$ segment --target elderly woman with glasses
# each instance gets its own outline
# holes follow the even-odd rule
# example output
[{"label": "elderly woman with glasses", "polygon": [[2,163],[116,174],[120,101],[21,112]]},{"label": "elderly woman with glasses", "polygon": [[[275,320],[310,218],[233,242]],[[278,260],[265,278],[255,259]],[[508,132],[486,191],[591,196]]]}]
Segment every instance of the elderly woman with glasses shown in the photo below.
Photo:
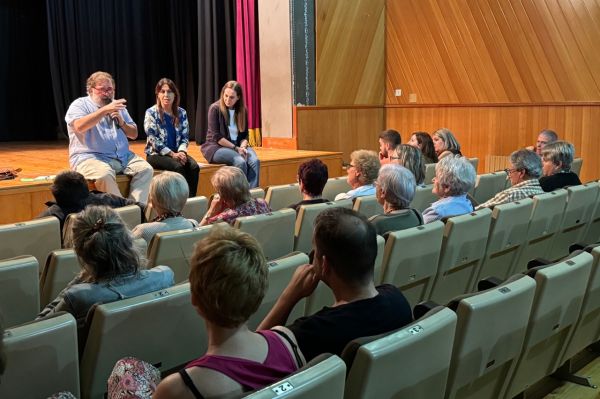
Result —
[{"label": "elderly woman with glasses", "polygon": [[335,200],[353,199],[357,197],[375,195],[375,188],[374,183],[377,178],[380,167],[381,166],[378,154],[376,152],[367,150],[358,150],[351,153],[351,160],[350,164],[347,168],[347,180],[352,189],[345,193],[341,193],[336,196]]},{"label": "elderly woman with glasses", "polygon": [[430,205],[423,213],[424,222],[429,223],[447,217],[465,214],[473,211],[473,206],[467,195],[470,190],[474,187],[476,178],[476,172],[474,168],[466,158],[457,156],[448,156],[441,159],[436,165],[436,174],[433,180],[433,187],[432,192],[441,198]]},{"label": "elderly woman with glasses", "polygon": [[557,189],[581,184],[579,177],[575,173],[570,170],[574,157],[574,147],[571,143],[564,141],[555,141],[544,146],[541,152],[542,166],[542,170],[543,176],[539,180],[540,185],[545,192],[553,191]]},{"label": "elderly woman with glasses", "polygon": [[542,163],[540,157],[534,152],[526,149],[522,149],[513,152],[510,157],[511,168],[505,170],[512,185],[510,188],[498,193],[491,199],[479,205],[476,209],[480,209],[486,207],[491,207],[505,203],[517,201],[534,195],[543,194],[544,192],[538,180],[542,172]]}]

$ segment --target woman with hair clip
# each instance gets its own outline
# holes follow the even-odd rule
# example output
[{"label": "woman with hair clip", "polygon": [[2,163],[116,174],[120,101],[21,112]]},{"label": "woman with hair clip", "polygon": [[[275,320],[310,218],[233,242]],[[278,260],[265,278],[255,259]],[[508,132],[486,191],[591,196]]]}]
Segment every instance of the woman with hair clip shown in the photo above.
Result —
[{"label": "woman with hair clip", "polygon": [[259,187],[259,179],[260,163],[254,150],[249,147],[248,134],[248,118],[241,85],[235,81],[229,81],[222,88],[219,100],[210,106],[208,112],[208,128],[206,142],[200,147],[204,156],[209,163],[225,164],[230,166],[234,166],[242,170],[246,177],[251,188]]},{"label": "woman with hair clip", "polygon": [[174,82],[167,78],[161,78],[155,88],[156,104],[146,110],[144,122],[144,127],[147,137],[147,144],[145,150],[147,161],[155,169],[173,171],[182,174],[188,183],[190,197],[196,196],[199,177],[199,167],[197,163],[187,152],[189,141],[189,126],[186,111],[179,106],[180,100],[180,94]]}]

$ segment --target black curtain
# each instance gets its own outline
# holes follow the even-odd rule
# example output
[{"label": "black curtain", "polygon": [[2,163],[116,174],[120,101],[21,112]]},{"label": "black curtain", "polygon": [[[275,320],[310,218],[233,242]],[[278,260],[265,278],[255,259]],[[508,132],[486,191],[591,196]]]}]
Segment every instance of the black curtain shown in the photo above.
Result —
[{"label": "black curtain", "polygon": [[221,88],[229,80],[235,80],[235,0],[199,0],[197,17],[198,21],[198,54],[199,58],[198,79],[198,99],[196,107],[196,123],[195,127],[196,141],[199,145],[205,141],[207,126],[207,112],[209,105],[219,98]]},{"label": "black curtain", "polygon": [[61,131],[66,134],[64,116],[69,105],[75,98],[86,95],[84,82],[93,71],[101,70],[111,73],[115,80],[116,91],[115,98],[126,98],[128,110],[138,127],[140,138],[144,138],[143,119],[146,109],[155,103],[154,86],[161,77],[168,77],[174,80],[181,92],[181,106],[187,110],[193,127],[197,96],[198,52],[197,42],[198,26],[196,18],[197,0],[124,0],[47,0],[49,59],[56,116]]},{"label": "black curtain", "polygon": [[57,135],[52,99],[52,83],[48,67],[48,51],[46,37],[46,9],[43,1],[22,1],[0,0],[0,48],[2,52],[0,60],[0,141],[45,140],[55,139]]}]

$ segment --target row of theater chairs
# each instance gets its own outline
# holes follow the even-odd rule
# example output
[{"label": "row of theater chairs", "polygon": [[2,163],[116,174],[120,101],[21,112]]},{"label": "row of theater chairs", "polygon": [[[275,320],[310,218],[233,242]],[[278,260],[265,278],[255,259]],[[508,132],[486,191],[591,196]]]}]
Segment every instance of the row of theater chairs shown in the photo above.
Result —
[{"label": "row of theater chairs", "polygon": [[[580,251],[557,263],[532,268],[524,274],[514,275],[498,286],[454,298],[446,307],[438,306],[421,317],[415,312],[416,321],[394,332],[375,337],[366,337],[351,342],[342,353],[343,362],[336,357],[324,356],[293,375],[248,396],[254,398],[292,397],[371,398],[411,397],[434,398],[512,398],[546,376],[554,373],[580,351],[600,339],[600,246]],[[0,396],[9,397],[16,391],[23,397],[43,397],[58,391],[68,390],[85,398],[101,398],[105,391],[107,378],[116,360],[125,356],[134,356],[149,361],[164,372],[178,367],[207,350],[204,326],[189,302],[189,284],[182,284],[165,290],[99,306],[94,311],[89,334],[79,362],[75,321],[66,314],[8,329],[5,336],[9,367],[0,387]],[[269,293],[261,307],[270,308],[276,279],[272,276],[286,261],[291,272],[307,258],[303,253],[282,260],[271,268]],[[36,384],[27,384],[30,373],[36,376]]]}]

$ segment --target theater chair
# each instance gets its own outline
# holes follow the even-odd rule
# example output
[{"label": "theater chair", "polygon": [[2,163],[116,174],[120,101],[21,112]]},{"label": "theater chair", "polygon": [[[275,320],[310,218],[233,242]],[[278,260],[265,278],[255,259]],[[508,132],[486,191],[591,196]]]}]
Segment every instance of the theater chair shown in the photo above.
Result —
[{"label": "theater chair", "polygon": [[410,207],[415,209],[422,213],[426,209],[434,202],[440,198],[437,195],[432,193],[433,185],[429,184],[424,186],[419,184],[416,188],[415,195],[410,205]]},{"label": "theater chair", "polygon": [[347,176],[342,176],[344,177],[329,178],[326,183],[322,194],[322,198],[333,201],[337,195],[341,193],[345,193],[351,190],[352,188],[347,181]]},{"label": "theater chair", "polygon": [[[182,210],[182,216],[186,218],[195,220],[199,223],[207,211],[208,207],[208,199],[204,196],[195,196],[187,199],[185,204]],[[157,215],[155,209],[150,206],[146,207],[146,221],[152,221]]]},{"label": "theater chair", "polygon": [[293,184],[271,186],[266,189],[265,200],[269,205],[272,211],[276,211],[285,208],[302,200],[302,195],[300,192],[298,182]]},{"label": "theater chair", "polygon": [[51,216],[24,222],[0,225],[0,259],[5,259],[23,255],[33,255],[37,260],[39,265],[43,265],[49,253],[53,250],[61,248],[61,238],[60,225],[59,220],[55,217]]},{"label": "theater chair", "polygon": [[39,267],[36,258],[32,256],[21,256],[0,261],[0,313],[4,321],[4,325],[8,327],[31,321],[36,317],[39,312],[40,301],[39,296]]},{"label": "theater chair", "polygon": [[353,204],[351,200],[345,200],[316,204],[304,205],[300,206],[295,225],[295,237],[294,250],[303,252],[309,254],[312,248],[312,241],[314,222],[319,213],[327,209],[335,207],[343,207],[348,209],[352,209]]},{"label": "theater chair", "polygon": [[383,207],[378,201],[375,195],[367,196],[358,197],[354,200],[354,204],[353,209],[368,218],[372,216],[377,215],[384,213]]},{"label": "theater chair", "polygon": [[255,237],[261,245],[264,254],[268,261],[279,258],[292,252],[294,247],[294,233],[296,218],[296,213],[293,209],[285,208],[271,213],[242,217],[238,217],[234,223],[234,227]]},{"label": "theater chair", "polygon": [[480,204],[485,202],[492,198],[498,193],[504,190],[506,179],[507,181],[507,176],[506,172],[502,171],[500,172],[496,172],[478,175],[473,194],[473,198]]}]

